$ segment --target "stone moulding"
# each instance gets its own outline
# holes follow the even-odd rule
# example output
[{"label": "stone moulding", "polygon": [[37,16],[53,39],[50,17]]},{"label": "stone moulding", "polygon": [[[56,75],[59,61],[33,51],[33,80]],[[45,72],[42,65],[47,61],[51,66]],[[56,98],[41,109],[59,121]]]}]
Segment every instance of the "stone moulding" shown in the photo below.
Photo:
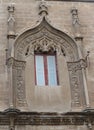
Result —
[{"label": "stone moulding", "polygon": [[14,96],[10,98],[13,98],[14,102],[16,102],[15,106],[16,105],[19,104],[19,106],[25,106],[26,105],[25,90],[25,82],[24,75],[26,63],[25,61],[21,61],[20,59],[20,61],[15,59],[12,57],[8,59],[7,62],[8,69],[12,69],[12,73],[13,75],[12,79],[14,90],[13,88],[13,92],[15,92],[15,96],[13,95]]},{"label": "stone moulding", "polygon": [[21,61],[20,59],[20,61],[15,59],[12,57],[8,59],[7,62],[8,67],[12,66],[15,67],[20,67],[24,69],[26,64],[26,62],[25,61]]},{"label": "stone moulding", "polygon": [[[52,0],[55,1],[61,1],[64,2],[62,1],[71,2],[94,2],[94,0]],[[44,0],[47,1],[53,1],[51,0]]]},{"label": "stone moulding", "polygon": [[[76,41],[75,41],[69,36],[63,32],[57,29],[56,29],[49,24],[45,17],[44,16],[40,24],[34,28],[28,30],[19,35],[16,39],[14,45],[14,56],[18,61],[23,60],[25,61],[25,59],[27,56],[34,55],[34,52],[45,52],[54,51],[57,53],[57,57],[59,55],[65,56],[68,67],[70,83],[71,93],[71,100],[72,108],[79,108],[79,109],[84,106],[85,106],[84,89],[84,84],[82,76],[82,68],[86,69],[86,63],[83,59],[79,59],[78,48]],[[23,89],[20,91],[21,86],[23,88],[23,86],[19,84],[19,87],[17,83],[16,86],[16,88],[18,88],[18,95],[16,98],[19,100],[16,102],[19,102],[18,105],[23,106],[24,103],[22,102],[21,104],[21,98],[22,98],[24,94],[21,93],[23,93]],[[17,72],[18,76],[19,74],[19,69]],[[24,74],[23,76],[24,81],[25,79],[24,78]],[[25,84],[25,80],[24,82],[23,80],[24,84]],[[22,70],[23,72],[23,69]],[[20,71],[21,73],[21,70]],[[24,87],[25,89],[25,86]]]},{"label": "stone moulding", "polygon": [[[69,75],[70,79],[71,89],[72,103],[72,107],[75,107],[73,106],[78,107],[85,105],[85,102],[84,104],[85,98],[84,101],[82,99],[82,95],[81,97],[83,85],[82,76],[82,70],[83,68],[86,69],[87,65],[85,60],[84,59],[80,59],[80,60],[73,62],[67,62],[67,63],[68,68],[69,72],[70,77]],[[84,96],[84,93],[83,94]]]},{"label": "stone moulding", "polygon": [[6,113],[6,111],[2,112],[0,112],[0,125],[8,125],[10,124],[10,120],[9,120],[11,117],[14,118],[14,124],[17,125],[82,125],[90,123],[93,125],[94,125],[94,111],[92,112],[70,112],[63,114],[53,113],[49,113],[43,112],[45,113],[40,112],[42,113],[34,112],[22,112],[20,111],[14,115]]},{"label": "stone moulding", "polygon": [[68,64],[68,67],[69,71],[75,70],[73,71],[75,71],[83,69],[82,68],[86,69],[87,65],[87,64],[85,59],[81,59],[79,60],[74,62],[70,62],[66,63]]},{"label": "stone moulding", "polygon": [[[78,55],[77,44],[76,46],[75,41],[66,34],[65,33],[58,30],[51,26],[44,17],[41,23],[36,27],[32,29],[30,29],[26,31],[19,36],[18,37],[15,41],[14,48],[14,57],[19,60],[22,59],[25,54],[23,53],[25,53],[25,49],[30,47],[29,52],[29,53],[33,53],[36,48],[36,46],[42,49],[45,47],[46,47],[45,50],[46,49],[50,49],[48,48],[47,47],[49,47],[49,44],[52,44],[50,45],[53,49],[54,49],[60,53],[61,49],[59,48],[61,48],[66,51],[65,52],[67,56],[70,60],[70,61],[74,61],[78,59]],[[46,45],[47,42],[47,46],[44,45]],[[43,47],[43,48],[41,47],[43,46]]]}]

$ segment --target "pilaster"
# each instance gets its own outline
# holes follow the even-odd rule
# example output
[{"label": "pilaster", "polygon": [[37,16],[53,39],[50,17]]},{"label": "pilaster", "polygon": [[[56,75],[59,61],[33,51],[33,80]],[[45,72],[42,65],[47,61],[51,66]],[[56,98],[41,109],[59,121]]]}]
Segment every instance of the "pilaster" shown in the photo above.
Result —
[{"label": "pilaster", "polygon": [[84,88],[85,98],[86,105],[85,106],[86,108],[90,106],[89,101],[88,89],[87,86],[86,74],[85,70],[86,71],[87,63],[86,59],[84,58],[83,49],[83,37],[81,33],[81,26],[78,15],[78,8],[77,10],[74,6],[74,9],[73,7],[71,11],[72,17],[72,25],[74,34],[74,38],[76,42],[78,50],[79,58],[80,59],[84,59],[85,64],[86,64],[85,68],[84,66],[83,68],[83,63],[81,63],[82,68],[82,72],[83,84]]}]

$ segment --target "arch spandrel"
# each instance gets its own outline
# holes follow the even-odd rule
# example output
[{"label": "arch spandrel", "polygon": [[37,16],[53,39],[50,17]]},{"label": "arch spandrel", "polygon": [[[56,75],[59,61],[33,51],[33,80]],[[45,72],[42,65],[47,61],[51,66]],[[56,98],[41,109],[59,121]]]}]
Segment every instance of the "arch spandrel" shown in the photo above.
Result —
[{"label": "arch spandrel", "polygon": [[[33,53],[34,50],[36,45],[41,46],[42,48],[43,44],[42,41],[45,42],[47,42],[48,46],[52,47],[60,54],[62,53],[62,49],[66,55],[66,56],[69,62],[70,61],[76,61],[78,58],[79,57],[78,54],[77,46],[73,39],[71,38],[66,34],[65,33],[58,30],[53,27],[47,22],[45,18],[44,18],[40,24],[36,27],[28,30],[23,33],[19,36],[18,37],[15,42],[14,47],[14,57],[19,60],[24,59],[23,56],[24,58],[26,48],[29,48],[29,46],[31,50],[30,50],[29,54]],[[41,39],[41,43],[40,41]]]}]

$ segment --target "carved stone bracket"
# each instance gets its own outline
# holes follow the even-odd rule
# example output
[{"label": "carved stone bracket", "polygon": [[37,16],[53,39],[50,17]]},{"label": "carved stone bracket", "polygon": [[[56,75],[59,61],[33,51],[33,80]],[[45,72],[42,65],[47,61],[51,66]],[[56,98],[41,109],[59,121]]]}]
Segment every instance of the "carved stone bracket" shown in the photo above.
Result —
[{"label": "carved stone bracket", "polygon": [[16,116],[19,114],[20,110],[13,108],[9,108],[4,111],[4,112],[7,117],[8,115],[9,121],[9,130],[15,130],[15,126],[14,121]]},{"label": "carved stone bracket", "polygon": [[83,69],[82,68],[86,69],[87,65],[87,63],[85,59],[80,59],[79,61],[73,62],[68,62],[68,70],[71,71],[75,71]]},{"label": "carved stone bracket", "polygon": [[25,66],[26,62],[24,61],[20,61],[16,60],[12,57],[8,59],[7,62],[8,67],[14,66],[13,67],[13,68],[17,67],[21,67],[21,68],[25,69]]}]

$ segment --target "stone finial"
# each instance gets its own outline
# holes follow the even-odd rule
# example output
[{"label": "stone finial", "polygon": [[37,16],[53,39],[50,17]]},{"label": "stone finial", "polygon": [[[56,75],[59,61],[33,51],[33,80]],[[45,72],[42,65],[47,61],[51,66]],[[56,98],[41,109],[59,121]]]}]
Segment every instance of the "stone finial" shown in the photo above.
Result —
[{"label": "stone finial", "polygon": [[82,40],[81,32],[80,28],[80,24],[78,15],[78,11],[74,6],[71,11],[72,17],[72,24],[74,29],[75,37],[76,39],[77,37],[80,38],[80,36]]},{"label": "stone finial", "polygon": [[48,9],[44,0],[42,0],[39,6],[39,16],[40,14],[43,18],[44,17],[48,15]]},{"label": "stone finial", "polygon": [[14,13],[15,7],[14,8],[14,3],[12,3],[8,6],[7,10],[8,8],[9,13]]},{"label": "stone finial", "polygon": [[78,24],[79,24],[78,11],[75,7],[74,8],[73,7],[71,11],[72,15],[72,21],[73,25]]},{"label": "stone finial", "polygon": [[85,57],[85,60],[88,68],[90,66],[89,55],[90,55],[90,51],[87,51],[87,53]]},{"label": "stone finial", "polygon": [[7,7],[9,8],[7,8],[9,13],[8,22],[8,38],[15,38],[15,24],[14,11],[15,10],[14,3],[12,3]]}]

